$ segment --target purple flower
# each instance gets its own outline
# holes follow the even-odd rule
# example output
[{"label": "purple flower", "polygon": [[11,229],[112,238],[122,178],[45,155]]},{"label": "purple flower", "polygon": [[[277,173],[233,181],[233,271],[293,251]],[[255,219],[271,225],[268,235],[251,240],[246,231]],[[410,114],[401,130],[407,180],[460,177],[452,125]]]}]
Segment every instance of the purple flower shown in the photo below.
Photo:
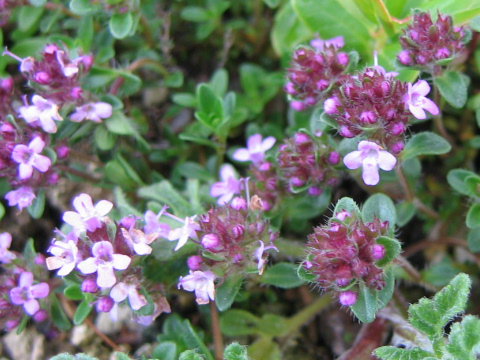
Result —
[{"label": "purple flower", "polygon": [[255,254],[254,255],[258,262],[258,269],[259,275],[262,275],[267,258],[268,257],[263,257],[264,250],[265,251],[271,249],[273,249],[278,252],[279,250],[274,246],[276,245],[271,244],[266,247],[263,241],[259,240],[260,244],[260,246],[255,250]]},{"label": "purple flower", "polygon": [[19,188],[11,191],[6,194],[5,197],[8,200],[9,206],[13,206],[18,205],[20,210],[31,205],[36,196],[35,195],[32,188],[28,186],[23,186]]},{"label": "purple flower", "polygon": [[37,136],[30,142],[28,146],[23,144],[19,144],[15,146],[12,152],[11,157],[15,162],[19,163],[19,179],[23,180],[31,177],[33,173],[33,168],[35,168],[41,172],[46,172],[51,165],[51,160],[46,156],[39,154],[44,150],[45,142],[41,138]]},{"label": "purple flower", "polygon": [[96,103],[89,103],[79,107],[77,107],[75,112],[70,115],[70,120],[74,122],[80,122],[86,119],[95,122],[100,123],[104,119],[109,118],[112,114],[113,109],[111,105],[107,103],[103,102],[98,102]]},{"label": "purple flower", "polygon": [[145,213],[144,217],[145,223],[144,230],[145,234],[151,234],[155,233],[162,237],[167,238],[170,231],[171,230],[169,225],[165,223],[159,223],[159,219],[164,212],[163,208],[157,216],[153,211],[149,210]]},{"label": "purple flower", "polygon": [[421,80],[413,85],[409,83],[408,86],[408,92],[405,96],[405,101],[414,117],[418,119],[426,119],[426,114],[424,110],[426,110],[433,115],[439,115],[439,109],[435,103],[431,100],[425,97],[430,91],[430,88],[428,84],[425,80]]},{"label": "purple flower", "polygon": [[357,293],[356,293],[352,291],[345,291],[341,293],[339,297],[339,302],[344,306],[350,306],[354,305],[357,301],[357,297],[358,297]]},{"label": "purple flower", "polygon": [[178,288],[183,287],[184,290],[192,292],[195,292],[196,300],[198,304],[205,304],[209,303],[209,299],[213,301],[215,296],[215,292],[214,281],[216,277],[213,272],[209,271],[201,272],[203,271],[190,271],[190,274],[184,277],[180,277],[179,280]]},{"label": "purple flower", "polygon": [[262,134],[256,134],[249,137],[247,141],[247,148],[242,148],[235,151],[232,157],[238,161],[251,161],[254,163],[260,163],[264,160],[266,151],[272,148],[276,141],[275,137],[268,137],[262,140]]},{"label": "purple flower", "polygon": [[194,220],[194,218],[186,217],[184,221],[184,225],[182,227],[171,230],[168,236],[168,241],[173,241],[178,240],[177,246],[175,247],[174,251],[176,251],[185,245],[189,237],[190,238],[197,238],[196,231],[200,230],[199,226]]},{"label": "purple flower", "polygon": [[33,274],[30,272],[23,272],[20,276],[19,282],[19,286],[14,288],[10,290],[10,298],[12,303],[16,305],[23,305],[25,312],[30,315],[34,315],[40,308],[39,302],[35,299],[48,297],[49,291],[49,285],[46,283],[40,283],[33,286]]},{"label": "purple flower", "polygon": [[232,165],[228,164],[224,164],[220,170],[220,174],[221,182],[217,182],[213,184],[210,190],[210,195],[213,197],[220,197],[217,201],[217,205],[223,205],[231,200],[235,194],[240,194],[242,190],[242,180],[238,180],[234,169]]},{"label": "purple flower", "polygon": [[158,234],[154,233],[147,235],[140,230],[132,228],[128,230],[123,227],[121,230],[124,237],[128,244],[133,250],[136,254],[141,255],[148,255],[152,252],[152,248],[149,246],[158,236]]},{"label": "purple flower", "polygon": [[78,255],[78,249],[76,244],[74,240],[71,239],[66,242],[60,241],[54,241],[47,251],[53,255],[55,255],[46,259],[46,265],[49,270],[54,270],[59,269],[57,273],[58,276],[65,276],[69,274],[74,269],[79,258]]},{"label": "purple flower", "polygon": [[45,132],[51,133],[55,133],[58,129],[54,120],[61,121],[64,119],[58,114],[58,106],[53,102],[42,97],[38,95],[33,95],[32,100],[33,105],[29,105],[23,106],[19,108],[19,116],[25,119],[26,122],[32,124],[37,125],[39,124]]},{"label": "purple flower", "polygon": [[113,247],[111,243],[107,241],[101,241],[94,244],[92,248],[92,252],[93,256],[81,262],[77,265],[78,269],[84,274],[91,274],[97,272],[97,285],[102,288],[108,288],[112,286],[116,283],[116,278],[114,273],[114,269],[119,270],[125,270],[129,265],[131,261],[130,257],[120,254],[113,254]]},{"label": "purple flower", "polygon": [[[64,59],[64,57],[70,61],[70,60],[63,50],[60,50],[56,49],[52,51],[54,51],[56,56],[57,61],[61,68],[64,75],[68,78],[72,77],[73,76],[78,73],[79,69],[75,61],[73,61],[67,64],[65,64]],[[49,51],[46,48],[45,52]]]},{"label": "purple flower", "polygon": [[124,301],[128,297],[129,302],[132,309],[136,311],[143,307],[143,306],[147,305],[147,301],[144,295],[139,294],[137,290],[137,286],[133,284],[127,284],[123,282],[120,282],[113,287],[110,293],[110,297],[117,303]]},{"label": "purple flower", "polygon": [[384,150],[378,145],[376,143],[364,140],[359,142],[358,151],[354,151],[346,155],[343,160],[348,169],[356,169],[362,166],[363,170],[362,176],[366,185],[376,185],[379,181],[379,175],[378,168],[388,171],[392,170],[396,164],[396,157]]},{"label": "purple flower", "polygon": [[312,47],[316,48],[321,51],[323,51],[325,47],[333,46],[337,48],[342,48],[345,44],[343,36],[338,36],[327,40],[323,40],[318,38],[311,41],[310,44]]},{"label": "purple flower", "polygon": [[99,201],[94,207],[92,202],[92,198],[87,194],[84,193],[77,196],[73,201],[73,205],[77,212],[69,211],[65,212],[63,219],[66,223],[70,224],[76,231],[81,232],[85,230],[92,232],[102,227],[102,217],[109,213],[113,206],[111,202],[104,200]]},{"label": "purple flower", "polygon": [[8,250],[11,244],[12,240],[11,234],[10,234],[6,232],[0,234],[0,263],[7,264],[9,263],[16,258],[16,255]]}]

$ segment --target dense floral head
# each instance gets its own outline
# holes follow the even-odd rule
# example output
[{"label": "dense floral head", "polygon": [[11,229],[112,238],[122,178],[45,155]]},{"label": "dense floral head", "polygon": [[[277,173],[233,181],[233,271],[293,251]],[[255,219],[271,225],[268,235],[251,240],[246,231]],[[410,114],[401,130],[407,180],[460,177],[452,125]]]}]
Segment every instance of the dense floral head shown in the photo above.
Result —
[{"label": "dense floral head", "polygon": [[377,242],[378,237],[388,235],[389,226],[388,222],[382,222],[376,217],[373,222],[367,223],[362,220],[358,214],[343,210],[336,213],[327,225],[315,228],[314,233],[308,236],[308,252],[307,261],[303,263],[304,269],[315,277],[314,281],[321,289],[335,291],[340,297],[340,302],[344,305],[353,305],[356,300],[356,296],[360,282],[373,289],[381,290],[385,285],[385,276],[383,268],[375,263],[386,255],[385,247]]},{"label": "dense floral head", "polygon": [[398,58],[400,63],[407,66],[417,66],[421,67],[425,70],[433,70],[433,66],[439,61],[449,58],[458,57],[465,49],[465,45],[463,39],[465,35],[465,29],[454,27],[452,18],[448,15],[438,14],[437,22],[433,23],[431,16],[428,12],[419,12],[414,14],[412,24],[404,30],[404,35],[399,38],[400,43],[403,49]]},{"label": "dense floral head", "polygon": [[337,83],[339,76],[343,74],[349,65],[349,58],[348,54],[339,50],[343,45],[343,38],[336,38],[335,41],[324,41],[319,39],[312,41],[313,48],[304,47],[297,49],[294,53],[290,69],[288,69],[287,77],[286,92],[294,98],[290,105],[296,110],[301,110],[314,105],[326,96],[326,93]]},{"label": "dense floral head", "polygon": [[317,136],[313,137],[304,133],[296,133],[294,136],[284,141],[284,144],[280,146],[277,156],[277,162],[283,178],[291,190],[300,187],[308,187],[311,195],[320,195],[323,187],[335,185],[338,179],[337,171],[332,167],[339,163],[341,159],[340,155],[336,152],[328,145],[327,140],[324,136]]},{"label": "dense floral head", "polygon": [[249,169],[249,175],[250,177],[249,184],[252,193],[257,194],[262,200],[263,210],[268,211],[274,208],[284,193],[284,189],[280,184],[280,179],[277,173],[277,166],[271,162],[266,162],[260,165],[256,164],[252,164]]},{"label": "dense floral head", "polygon": [[386,73],[381,66],[375,66],[366,69],[354,76],[345,77],[339,90],[334,92],[334,96],[326,100],[324,104],[325,112],[337,122],[340,135],[349,138],[361,135],[387,149],[391,149],[395,144],[404,140],[410,114],[409,113],[405,97],[408,92],[408,84],[394,79],[393,73]]}]

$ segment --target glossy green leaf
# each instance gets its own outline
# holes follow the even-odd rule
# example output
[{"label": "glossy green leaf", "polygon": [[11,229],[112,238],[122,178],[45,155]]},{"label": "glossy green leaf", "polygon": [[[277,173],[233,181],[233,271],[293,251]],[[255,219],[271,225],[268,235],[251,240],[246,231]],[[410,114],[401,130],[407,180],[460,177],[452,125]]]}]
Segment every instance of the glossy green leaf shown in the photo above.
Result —
[{"label": "glossy green leaf", "polygon": [[266,270],[263,275],[261,279],[263,283],[276,286],[285,289],[297,287],[302,285],[306,282],[297,276],[297,267],[295,264],[282,262],[274,265]]},{"label": "glossy green leaf", "polygon": [[440,76],[433,79],[440,93],[445,100],[452,106],[456,108],[462,108],[465,104],[467,100],[467,89],[468,85],[465,78],[461,73],[450,71],[446,72]]},{"label": "glossy green leaf", "polygon": [[476,174],[468,170],[462,169],[454,169],[449,172],[447,176],[447,181],[451,187],[462,194],[467,195],[472,195],[469,191],[465,183],[465,179],[470,176],[474,176]]},{"label": "glossy green leaf", "polygon": [[34,240],[33,238],[29,238],[26,243],[23,250],[23,255],[27,264],[29,268],[33,269],[35,266],[35,260],[37,256],[37,253],[35,249]]},{"label": "glossy green leaf", "polygon": [[264,334],[275,336],[281,336],[288,332],[289,328],[288,320],[284,317],[274,314],[264,314],[258,324],[258,330]]},{"label": "glossy green leaf", "polygon": [[75,284],[75,285],[68,286],[64,291],[64,295],[68,298],[72,300],[82,300],[84,299],[84,295],[80,287],[80,286]]},{"label": "glossy green leaf", "polygon": [[82,49],[87,54],[91,49],[92,44],[94,35],[94,30],[93,17],[89,16],[83,16],[80,21],[80,25],[79,26],[77,35]]},{"label": "glossy green leaf", "polygon": [[21,31],[26,32],[33,31],[38,24],[44,12],[44,9],[40,7],[21,6],[20,11],[18,17],[18,27]]},{"label": "glossy green leaf", "polygon": [[172,96],[172,101],[177,104],[185,107],[189,107],[194,108],[197,104],[196,97],[193,95],[189,93],[177,93]]},{"label": "glossy green leaf", "polygon": [[114,37],[118,39],[122,39],[126,37],[131,33],[134,24],[132,12],[127,12],[125,13],[121,13],[112,15],[109,22],[109,28],[111,33]]},{"label": "glossy green leaf", "polygon": [[69,320],[59,302],[56,297],[57,296],[50,296],[50,304],[51,318],[53,322],[59,329],[63,331],[67,331],[71,328],[71,324]]},{"label": "glossy green leaf", "polygon": [[105,120],[103,123],[111,133],[121,135],[132,135],[136,134],[136,130],[133,125],[133,121],[129,118],[125,116],[125,114],[121,111],[114,111],[111,117]]},{"label": "glossy green leaf", "polygon": [[405,148],[402,153],[402,156],[404,160],[412,158],[416,156],[425,155],[438,155],[448,153],[451,149],[451,145],[442,137],[434,133],[430,132],[422,132],[414,135],[410,138],[406,144]]},{"label": "glossy green leaf", "polygon": [[242,285],[243,281],[243,277],[240,275],[236,276],[231,276],[227,277],[223,283],[219,286],[216,289],[215,301],[218,309],[221,311],[224,311],[230,308],[234,301],[236,296]]},{"label": "glossy green leaf", "polygon": [[464,182],[467,189],[469,193],[470,194],[474,196],[479,197],[480,195],[480,176],[476,175],[471,175],[466,177]]},{"label": "glossy green leaf", "polygon": [[224,97],[228,89],[229,80],[229,76],[227,71],[226,70],[222,68],[215,71],[209,83],[209,86],[216,96],[220,97]]},{"label": "glossy green leaf", "polygon": [[92,307],[88,302],[84,300],[78,306],[74,315],[73,321],[75,325],[77,325],[82,324],[85,319],[87,318],[90,313],[92,309]]},{"label": "glossy green leaf", "polygon": [[85,15],[95,10],[95,6],[91,4],[91,0],[71,0],[69,4],[70,9],[74,14],[81,15]]},{"label": "glossy green leaf", "polygon": [[469,209],[467,213],[466,222],[467,227],[471,229],[478,227],[480,227],[480,203],[474,203]]},{"label": "glossy green leaf", "polygon": [[303,263],[299,265],[297,271],[297,276],[301,279],[306,282],[314,282],[317,277],[317,275],[311,273],[307,270],[304,268]]},{"label": "glossy green leaf", "polygon": [[392,200],[387,196],[381,193],[377,193],[369,197],[365,203],[362,208],[362,217],[365,222],[374,222],[375,217],[378,218],[383,222],[387,220],[390,226],[390,230],[393,230],[395,225],[396,219],[396,211],[395,206]]},{"label": "glossy green leaf", "polygon": [[376,298],[372,291],[362,282],[360,282],[360,288],[358,294],[357,302],[352,306],[350,308],[358,319],[360,321],[363,323],[371,323],[375,318],[377,307]]},{"label": "glossy green leaf", "polygon": [[5,213],[5,206],[4,208],[3,204],[0,203],[0,220],[4,217]]}]

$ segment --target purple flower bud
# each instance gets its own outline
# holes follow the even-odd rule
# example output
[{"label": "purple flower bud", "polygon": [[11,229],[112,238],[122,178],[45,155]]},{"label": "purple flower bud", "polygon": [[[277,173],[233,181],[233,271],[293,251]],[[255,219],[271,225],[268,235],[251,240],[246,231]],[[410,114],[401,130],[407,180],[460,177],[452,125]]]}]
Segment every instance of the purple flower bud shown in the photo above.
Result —
[{"label": "purple flower bud", "polygon": [[204,235],[201,241],[202,246],[206,249],[212,251],[218,250],[218,249],[221,245],[221,241],[219,237],[215,234],[208,234]]},{"label": "purple flower bud", "polygon": [[416,62],[421,65],[425,64],[427,61],[426,57],[424,55],[420,54],[419,53],[416,57]]},{"label": "purple flower bud", "polygon": [[397,136],[405,132],[406,128],[406,127],[403,123],[399,122],[395,124],[394,124],[391,130],[392,134],[396,136]]},{"label": "purple flower bud", "polygon": [[288,82],[285,87],[285,90],[288,94],[295,95],[297,92],[294,87],[294,84],[292,82]]},{"label": "purple flower bud", "polygon": [[335,165],[339,164],[340,160],[341,160],[341,156],[338,152],[334,151],[332,151],[329,155],[329,156],[328,160],[331,165]]},{"label": "purple flower bud", "polygon": [[247,209],[247,203],[245,199],[241,197],[235,197],[230,204],[232,208],[238,211]]},{"label": "purple flower bud", "polygon": [[335,97],[334,97],[327,99],[324,103],[324,109],[327,114],[332,115],[337,113],[338,111],[337,106],[340,105],[339,100]]},{"label": "purple flower bud", "polygon": [[310,141],[310,137],[306,134],[300,132],[295,134],[295,143],[299,145],[304,144]]},{"label": "purple flower bud", "polygon": [[97,300],[96,307],[97,312],[109,312],[112,308],[114,305],[114,301],[109,297],[102,297]]},{"label": "purple flower bud", "polygon": [[347,138],[353,138],[355,136],[346,126],[342,126],[340,129],[340,135]]},{"label": "purple flower bud", "polygon": [[64,159],[65,158],[69,155],[70,149],[68,146],[58,146],[60,147],[56,148],[57,157],[60,159]]},{"label": "purple flower bud", "polygon": [[265,222],[261,221],[263,222],[257,222],[256,226],[257,234],[261,234],[264,230],[266,225]]},{"label": "purple flower bud", "polygon": [[260,164],[259,170],[265,172],[265,171],[269,171],[270,170],[272,166],[271,163],[267,162]]},{"label": "purple flower bud", "polygon": [[94,58],[93,55],[86,55],[82,57],[82,62],[84,66],[85,70],[87,70],[87,71],[92,67],[94,62]]},{"label": "purple flower bud", "polygon": [[436,51],[435,56],[438,59],[444,59],[449,57],[450,56],[450,52],[447,47],[442,47]]},{"label": "purple flower bud", "polygon": [[417,41],[418,41],[419,35],[417,31],[413,29],[411,31],[410,29],[409,35],[412,40]]},{"label": "purple flower bud", "polygon": [[308,190],[309,195],[316,196],[317,196],[321,195],[323,191],[319,187],[313,186],[311,186]]},{"label": "purple flower bud", "polygon": [[305,105],[308,106],[312,106],[316,104],[317,102],[316,98],[311,96],[305,99]]},{"label": "purple flower bud", "polygon": [[233,259],[234,263],[238,263],[242,261],[244,257],[243,256],[241,253],[236,253],[233,257]]},{"label": "purple flower bud", "polygon": [[344,306],[350,306],[354,305],[357,301],[357,293],[356,293],[352,291],[345,291],[340,294],[339,299],[340,304]]},{"label": "purple flower bud", "polygon": [[407,50],[402,50],[398,55],[398,61],[402,64],[406,66],[411,65],[412,63],[410,52]]},{"label": "purple flower bud", "polygon": [[20,322],[20,319],[15,319],[13,320],[9,320],[5,323],[4,327],[6,331],[10,331],[17,327]]},{"label": "purple flower bud", "polygon": [[316,86],[319,91],[323,91],[328,88],[329,84],[328,80],[322,79],[316,83]]},{"label": "purple flower bud", "polygon": [[82,282],[81,289],[84,292],[89,293],[93,293],[97,292],[99,288],[94,278],[87,278]]},{"label": "purple flower bud", "polygon": [[190,270],[195,271],[200,270],[203,263],[203,261],[202,257],[198,255],[194,255],[194,256],[189,257],[187,261],[187,264]]},{"label": "purple flower bud", "polygon": [[47,180],[49,185],[56,185],[58,182],[60,178],[60,175],[57,173],[53,173],[49,175],[48,180]]},{"label": "purple flower bud", "polygon": [[48,315],[46,311],[47,310],[41,310],[37,311],[34,315],[33,318],[35,322],[41,322],[47,319]]},{"label": "purple flower bud", "polygon": [[232,233],[235,239],[239,239],[240,238],[244,235],[245,231],[245,227],[239,223],[232,228]]},{"label": "purple flower bud", "polygon": [[347,53],[343,52],[341,52],[337,54],[337,61],[341,66],[345,66],[347,65],[349,61],[349,57]]},{"label": "purple flower bud", "polygon": [[123,217],[120,221],[120,224],[127,229],[128,229],[132,228],[135,224],[136,222],[136,218],[132,216],[125,216],[127,217]]},{"label": "purple flower bud", "polygon": [[291,185],[295,187],[299,187],[304,185],[305,183],[306,182],[298,177],[295,177],[291,179]]},{"label": "purple flower bud", "polygon": [[371,111],[365,111],[361,113],[360,118],[361,121],[366,124],[368,123],[370,124],[374,124],[376,120],[376,118],[375,114]]},{"label": "purple flower bud", "polygon": [[37,254],[37,256],[36,256],[34,261],[36,265],[44,266],[46,264],[45,260],[45,256],[42,254]]},{"label": "purple flower bud", "polygon": [[297,111],[301,111],[305,110],[306,106],[304,102],[294,100],[293,102],[292,100],[290,104],[291,108],[292,108]]},{"label": "purple flower bud", "polygon": [[350,279],[346,278],[338,278],[336,281],[337,285],[343,287],[347,286],[350,283]]},{"label": "purple flower bud", "polygon": [[46,85],[50,83],[51,79],[50,75],[48,73],[41,71],[37,73],[36,73],[34,77],[34,80],[38,83],[44,85]]},{"label": "purple flower bud", "polygon": [[385,257],[386,253],[386,250],[384,246],[380,244],[375,244],[372,249],[372,255],[375,260],[379,260]]},{"label": "purple flower bud", "polygon": [[81,99],[81,98],[83,94],[83,89],[80,87],[73,87],[71,91],[71,97],[74,99]]},{"label": "purple flower bud", "polygon": [[268,201],[267,200],[263,200],[263,209],[264,211],[268,211],[272,208],[272,204]]},{"label": "purple flower bud", "polygon": [[392,146],[392,151],[394,154],[398,154],[399,153],[403,150],[405,146],[403,142],[401,141],[399,142],[398,142]]},{"label": "purple flower bud", "polygon": [[14,82],[12,78],[10,76],[9,78],[1,79],[0,82],[0,88],[5,91],[7,92],[11,92],[12,91],[14,86]]}]

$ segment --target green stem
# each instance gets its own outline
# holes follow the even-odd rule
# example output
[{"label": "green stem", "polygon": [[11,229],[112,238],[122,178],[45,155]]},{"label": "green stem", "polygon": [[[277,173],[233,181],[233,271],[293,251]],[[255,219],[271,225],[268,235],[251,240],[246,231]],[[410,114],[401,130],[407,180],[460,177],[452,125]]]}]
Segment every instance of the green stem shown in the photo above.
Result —
[{"label": "green stem", "polygon": [[442,111],[440,94],[438,88],[435,84],[435,82],[433,82],[433,100],[440,110],[438,115],[434,116],[433,117],[435,126],[437,130],[452,146],[455,150],[456,147],[454,142],[450,136],[447,132],[444,126],[442,115]]},{"label": "green stem", "polygon": [[223,137],[218,137],[218,144],[216,148],[217,152],[217,161],[216,172],[218,175],[221,165],[223,164],[226,150],[226,137],[221,136]]},{"label": "green stem", "polygon": [[159,73],[165,77],[165,78],[169,76],[169,73],[167,69],[159,62],[153,59],[147,58],[140,58],[135,61],[128,66],[125,70],[129,72],[133,72],[142,67],[148,65],[152,67]]},{"label": "green stem", "polygon": [[313,319],[315,315],[325,309],[332,301],[330,294],[325,294],[317,299],[295,315],[287,320],[287,325],[288,330],[283,337],[286,338],[290,337],[296,333],[302,326]]}]

